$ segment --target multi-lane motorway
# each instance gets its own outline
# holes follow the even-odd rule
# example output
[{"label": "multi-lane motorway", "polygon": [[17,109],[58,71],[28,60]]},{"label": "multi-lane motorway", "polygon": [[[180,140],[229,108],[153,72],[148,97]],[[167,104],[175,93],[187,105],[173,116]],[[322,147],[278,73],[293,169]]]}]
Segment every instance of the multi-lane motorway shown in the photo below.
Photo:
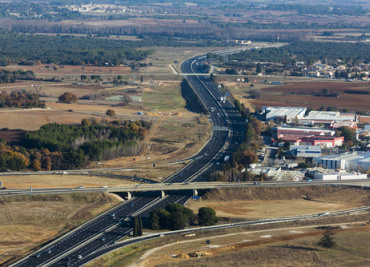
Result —
[{"label": "multi-lane motorway", "polygon": [[[129,200],[100,216],[88,222],[62,237],[46,245],[42,248],[21,260],[10,266],[80,266],[90,259],[92,254],[97,251],[127,235],[132,229],[129,218],[135,216],[148,217],[150,211],[163,207],[170,203],[185,203],[189,196],[180,192],[160,198],[150,193],[144,193]],[[244,125],[238,113],[228,101],[220,99],[224,96],[210,80],[207,76],[196,76],[188,75],[187,79],[189,83],[196,92],[209,112],[213,127],[212,137],[209,141],[197,155],[194,160],[181,170],[166,179],[165,183],[200,181],[206,181],[210,173],[217,169],[226,155],[230,155],[244,139]],[[200,56],[185,61],[182,65],[182,73],[195,73],[200,72],[199,67],[204,56]]]}]

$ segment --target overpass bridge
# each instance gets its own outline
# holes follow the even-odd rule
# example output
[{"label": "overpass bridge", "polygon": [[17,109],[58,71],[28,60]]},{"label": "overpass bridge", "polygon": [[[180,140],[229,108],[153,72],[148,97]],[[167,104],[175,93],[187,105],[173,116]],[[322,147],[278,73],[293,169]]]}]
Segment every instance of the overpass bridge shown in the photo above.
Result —
[{"label": "overpass bridge", "polygon": [[198,196],[198,190],[205,190],[221,188],[245,188],[252,187],[250,188],[263,187],[285,187],[308,186],[331,186],[352,187],[365,188],[370,189],[370,180],[352,180],[350,181],[319,181],[305,182],[307,181],[299,182],[241,182],[237,183],[223,182],[203,182],[181,183],[167,183],[147,184],[143,184],[124,186],[118,186],[107,188],[105,192],[116,193],[126,193],[129,200],[134,192],[160,192],[162,198],[166,195],[166,192],[175,191],[187,191],[185,190],[193,191],[193,196]]},{"label": "overpass bridge", "polygon": [[309,182],[305,181],[299,182],[288,181],[270,182],[210,182],[160,183],[144,183],[132,185],[116,186],[106,187],[108,186],[98,187],[83,187],[83,186],[71,188],[40,188],[20,189],[10,189],[0,190],[0,197],[15,195],[51,194],[85,193],[103,192],[114,193],[126,193],[129,200],[134,192],[159,192],[163,198],[167,192],[176,191],[185,191],[187,190],[192,191],[194,196],[198,195],[198,190],[205,190],[221,188],[246,188],[269,187],[286,187],[309,186],[331,186],[352,187],[370,189],[370,179],[365,180],[332,181],[315,181]]}]

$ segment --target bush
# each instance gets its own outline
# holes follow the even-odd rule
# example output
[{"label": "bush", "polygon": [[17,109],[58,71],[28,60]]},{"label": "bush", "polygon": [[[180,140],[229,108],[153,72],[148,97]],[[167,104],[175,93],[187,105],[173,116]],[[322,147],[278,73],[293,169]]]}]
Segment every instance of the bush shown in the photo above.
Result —
[{"label": "bush", "polygon": [[60,101],[58,102],[65,103],[77,103],[78,99],[77,99],[76,95],[72,94],[74,93],[67,92],[59,96],[58,100]]},{"label": "bush", "polygon": [[331,248],[335,246],[335,243],[332,237],[332,233],[328,231],[324,233],[323,236],[318,243],[318,245],[319,245],[325,248]]},{"label": "bush", "polygon": [[208,226],[216,224],[218,220],[216,216],[216,212],[211,208],[207,207],[201,207],[198,212],[198,221],[199,225],[206,226]]},{"label": "bush", "polygon": [[106,112],[106,115],[109,116],[113,117],[117,115],[116,114],[114,110],[110,109],[109,108]]}]

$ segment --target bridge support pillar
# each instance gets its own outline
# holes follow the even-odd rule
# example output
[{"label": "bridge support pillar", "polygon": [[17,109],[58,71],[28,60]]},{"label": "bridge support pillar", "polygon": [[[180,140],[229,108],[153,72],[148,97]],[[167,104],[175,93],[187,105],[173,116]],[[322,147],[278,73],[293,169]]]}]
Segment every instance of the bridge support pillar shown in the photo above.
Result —
[{"label": "bridge support pillar", "polygon": [[165,195],[166,195],[164,191],[162,189],[161,194],[161,198],[165,197]]},{"label": "bridge support pillar", "polygon": [[193,196],[198,196],[198,191],[195,189],[193,189]]},{"label": "bridge support pillar", "polygon": [[127,200],[131,199],[132,198],[132,194],[129,192],[127,192]]}]

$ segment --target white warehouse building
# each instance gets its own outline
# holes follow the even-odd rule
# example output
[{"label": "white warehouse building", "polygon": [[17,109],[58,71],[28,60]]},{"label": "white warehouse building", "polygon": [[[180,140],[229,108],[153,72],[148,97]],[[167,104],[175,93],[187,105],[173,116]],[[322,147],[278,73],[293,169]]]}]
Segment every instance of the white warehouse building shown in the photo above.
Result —
[{"label": "white warehouse building", "polygon": [[362,153],[343,154],[339,155],[328,155],[315,158],[313,160],[315,166],[322,166],[323,168],[332,169],[358,170],[359,169],[366,171],[370,169],[370,152],[364,152]]},{"label": "white warehouse building", "polygon": [[355,173],[342,173],[338,172],[340,173],[317,173],[314,175],[314,179],[317,180],[321,180],[325,181],[330,180],[348,180],[363,179],[367,179],[367,174]]},{"label": "white warehouse building", "polygon": [[299,120],[303,118],[307,109],[308,108],[302,107],[269,107],[265,106],[262,108],[262,112],[266,114],[266,120],[274,120],[278,118],[282,119],[286,118],[287,119],[286,123],[293,123],[295,119]]}]

